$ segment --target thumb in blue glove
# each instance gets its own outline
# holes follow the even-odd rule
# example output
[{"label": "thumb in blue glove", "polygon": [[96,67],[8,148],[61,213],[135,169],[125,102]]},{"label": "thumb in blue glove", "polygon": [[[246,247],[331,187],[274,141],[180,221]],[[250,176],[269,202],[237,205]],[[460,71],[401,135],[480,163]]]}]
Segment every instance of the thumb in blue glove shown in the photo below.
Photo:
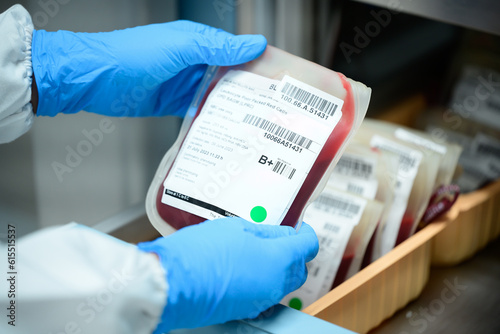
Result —
[{"label": "thumb in blue glove", "polygon": [[310,226],[304,223],[298,233],[292,227],[253,224],[240,218],[223,218],[184,228],[170,236],[137,245],[144,251],[157,253],[166,272],[166,277],[169,287],[167,303],[155,333],[164,333],[173,329],[198,327],[227,322],[231,320],[257,317],[261,312],[278,303],[284,296],[300,287],[305,281],[307,277],[306,263],[314,258],[318,251],[318,240],[314,231]]},{"label": "thumb in blue glove", "polygon": [[174,115],[183,116],[208,65],[235,65],[247,62],[256,58],[264,51],[267,42],[262,35],[246,35],[236,36],[219,29],[188,21],[176,21],[168,23],[150,25],[103,33],[75,33],[67,31],[48,32],[43,30],[33,31],[32,54],[33,70],[39,97],[37,115],[53,116],[59,113],[75,113],[81,110],[112,116],[153,116]]}]

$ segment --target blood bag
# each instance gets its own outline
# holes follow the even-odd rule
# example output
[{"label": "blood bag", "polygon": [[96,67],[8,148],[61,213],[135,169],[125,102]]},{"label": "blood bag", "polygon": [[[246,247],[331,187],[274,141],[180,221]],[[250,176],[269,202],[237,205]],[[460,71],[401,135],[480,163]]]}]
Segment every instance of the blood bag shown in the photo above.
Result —
[{"label": "blood bag", "polygon": [[366,119],[363,125],[376,132],[388,134],[402,142],[410,143],[419,148],[422,153],[429,154],[429,152],[436,153],[436,158],[439,159],[439,168],[434,187],[435,189],[443,185],[449,185],[452,181],[462,149],[459,145],[447,142],[440,136],[430,134],[417,130],[390,123],[372,119]]},{"label": "blood bag", "polygon": [[382,250],[382,233],[385,229],[390,213],[395,191],[396,181],[395,175],[397,174],[399,164],[397,155],[393,153],[380,150],[358,142],[352,139],[333,171],[328,184],[335,188],[352,193],[370,200],[376,200],[383,205],[382,213],[370,242],[367,247],[363,267],[377,259],[381,256]]},{"label": "blood bag", "polygon": [[228,67],[209,67],[183,122],[177,141],[165,155],[149,188],[146,203],[148,217],[157,230],[164,235],[186,226],[196,224],[208,219],[237,216],[256,223],[284,225],[300,228],[304,207],[318,195],[349,140],[362,121],[368,106],[371,90],[364,85],[347,78],[343,75],[270,46],[261,57],[244,65]]},{"label": "blood bag", "polygon": [[382,249],[380,255],[384,255],[397,245],[411,236],[415,231],[428,203],[434,187],[440,164],[440,156],[431,150],[424,150],[420,147],[393,137],[393,131],[386,131],[370,126],[371,122],[365,122],[356,136],[356,141],[366,144],[383,151],[391,152],[399,157],[398,171],[396,175],[386,173],[386,177],[392,178],[396,180],[395,194],[388,220],[382,234]]},{"label": "blood bag", "polygon": [[319,197],[309,205],[305,212],[304,221],[311,225],[317,234],[319,242],[319,253],[308,265],[308,277],[305,283],[297,290],[287,295],[281,302],[292,307],[297,304],[306,307],[324,295],[334,287],[355,274],[360,269],[362,258],[368,243],[382,212],[382,203],[357,196],[334,188],[328,183]]}]

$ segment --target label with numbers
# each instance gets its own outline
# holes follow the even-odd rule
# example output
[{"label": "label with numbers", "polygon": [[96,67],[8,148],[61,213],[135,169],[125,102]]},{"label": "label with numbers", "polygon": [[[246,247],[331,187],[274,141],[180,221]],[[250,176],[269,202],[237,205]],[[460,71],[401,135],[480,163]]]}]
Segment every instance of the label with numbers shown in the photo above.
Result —
[{"label": "label with numbers", "polygon": [[335,167],[331,176],[328,182],[330,185],[338,189],[355,194],[362,197],[370,199],[374,199],[378,189],[378,181],[375,174],[377,164],[377,160],[373,157],[367,157],[360,155],[346,152],[342,156]]},{"label": "label with numbers", "polygon": [[308,306],[324,295],[330,290],[336,275],[353,229],[360,221],[368,201],[360,197],[331,188],[327,186],[317,199],[306,210],[303,220],[313,227],[318,237],[319,243],[319,252],[315,259],[308,263],[308,276],[306,281],[302,287],[286,296],[282,301],[283,304],[288,305],[292,299],[300,300],[300,304],[304,307]]},{"label": "label with numbers", "polygon": [[401,128],[397,128],[394,134],[395,137],[403,141],[411,143],[431,150],[442,155],[446,154],[447,150],[446,146],[438,144],[433,141],[423,137]]},{"label": "label with numbers", "polygon": [[402,220],[408,204],[408,200],[410,196],[415,178],[418,172],[419,167],[423,157],[422,152],[380,136],[374,135],[371,140],[370,145],[381,150],[391,152],[397,155],[399,163],[398,168],[398,173],[396,176],[396,186],[394,192],[394,197],[384,230],[382,232],[382,255],[388,252],[394,247]]},{"label": "label with numbers", "polygon": [[202,109],[189,130],[164,184],[165,191],[162,197],[162,202],[207,219],[213,219],[225,216],[239,216],[250,221],[276,225],[280,224],[326,141],[342,116],[342,101],[290,77],[278,81],[244,71],[237,70],[228,72],[216,85],[208,97]]}]

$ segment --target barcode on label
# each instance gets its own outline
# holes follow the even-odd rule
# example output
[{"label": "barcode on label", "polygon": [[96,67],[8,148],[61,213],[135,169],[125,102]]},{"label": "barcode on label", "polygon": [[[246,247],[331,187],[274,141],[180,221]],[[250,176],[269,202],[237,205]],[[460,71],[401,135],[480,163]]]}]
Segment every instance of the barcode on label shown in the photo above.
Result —
[{"label": "barcode on label", "polygon": [[360,195],[364,194],[363,193],[363,187],[350,183],[348,183],[347,187],[347,191],[353,193]]},{"label": "barcode on label", "polygon": [[307,263],[306,264],[307,270],[308,272],[308,276],[317,277],[320,271],[321,267],[317,260],[315,258],[315,261],[311,261]]},{"label": "barcode on label", "polygon": [[309,272],[313,277],[317,277],[320,269],[320,266],[316,266],[312,268],[315,268],[309,271]]},{"label": "barcode on label", "polygon": [[329,223],[325,223],[323,229],[336,234],[340,231],[340,227],[337,225],[336,225]]},{"label": "barcode on label", "polygon": [[295,99],[331,116],[333,116],[338,107],[336,103],[329,101],[314,94],[296,86],[286,82],[281,90],[281,92]]},{"label": "barcode on label", "polygon": [[307,149],[310,147],[313,141],[292,131],[287,129],[272,122],[263,118],[253,115],[248,114],[243,118],[243,123],[249,124],[264,130],[276,136],[286,140],[292,143]]},{"label": "barcode on label", "polygon": [[370,141],[370,145],[379,149],[391,152],[397,154],[399,157],[400,170],[407,172],[414,171],[416,175],[416,173],[423,156],[421,152],[417,150],[414,150],[408,147],[394,142],[386,139],[375,134]]},{"label": "barcode on label", "polygon": [[343,156],[338,162],[336,168],[336,172],[342,174],[346,175],[350,175],[364,177],[369,177],[372,173],[373,169],[372,165],[368,164],[361,160],[356,159]]},{"label": "barcode on label", "polygon": [[378,143],[374,145],[371,146],[377,147],[376,148],[387,151],[392,152],[398,155],[407,155],[408,150],[407,149],[400,146],[396,147],[395,145],[388,145],[384,143]]},{"label": "barcode on label", "polygon": [[360,210],[360,206],[357,204],[341,200],[342,199],[331,197],[325,194],[321,194],[315,202],[315,204],[324,206],[328,208],[331,208],[350,213],[354,215],[358,214]]},{"label": "barcode on label", "polygon": [[272,171],[279,174],[284,176],[288,178],[288,179],[292,179],[296,171],[296,168],[291,167],[289,164],[286,164],[280,161],[277,161],[272,168]]},{"label": "barcode on label", "polygon": [[333,240],[327,236],[323,235],[319,235],[321,236],[318,236],[318,243],[320,247],[321,248],[328,247],[332,244]]},{"label": "barcode on label", "polygon": [[406,169],[408,170],[409,169],[415,168],[417,163],[416,159],[407,154],[401,154],[400,157],[399,161],[402,166]]}]

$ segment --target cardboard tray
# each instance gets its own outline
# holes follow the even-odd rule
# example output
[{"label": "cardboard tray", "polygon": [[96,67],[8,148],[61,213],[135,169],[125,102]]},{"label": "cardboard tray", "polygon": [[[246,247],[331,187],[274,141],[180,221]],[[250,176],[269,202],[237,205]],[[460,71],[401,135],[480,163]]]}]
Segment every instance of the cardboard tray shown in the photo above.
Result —
[{"label": "cardboard tray", "polygon": [[500,235],[500,180],[473,193],[461,195],[450,211],[414,235],[410,238],[308,307],[303,312],[317,317],[358,333],[366,333],[377,326],[419,295],[428,281],[431,266],[454,265],[468,259],[494,239]]}]

